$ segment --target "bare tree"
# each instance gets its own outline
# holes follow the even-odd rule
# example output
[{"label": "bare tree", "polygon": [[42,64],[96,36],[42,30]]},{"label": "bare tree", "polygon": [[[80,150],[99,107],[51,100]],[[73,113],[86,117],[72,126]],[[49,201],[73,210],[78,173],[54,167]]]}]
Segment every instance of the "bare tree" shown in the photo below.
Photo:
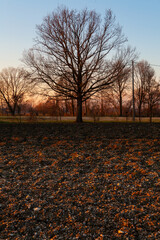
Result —
[{"label": "bare tree", "polygon": [[111,62],[107,62],[106,58],[110,52],[118,47],[126,41],[126,39],[122,33],[121,27],[115,22],[115,18],[110,10],[106,11],[105,17],[102,25],[101,22],[101,17],[94,11],[85,10],[78,12],[75,10],[70,10],[63,8],[53,12],[44,19],[42,24],[37,26],[37,33],[38,35],[35,41],[36,45],[26,53],[24,55],[24,60],[23,60],[32,71],[33,80],[39,83],[44,83],[54,92],[72,99],[76,99],[77,103],[77,122],[82,122],[82,103],[99,91],[106,88],[109,84],[113,83],[119,71],[116,65],[113,70]]},{"label": "bare tree", "polygon": [[[148,62],[143,60],[143,61],[138,62],[135,67],[136,79],[135,83],[136,87],[135,92],[135,96],[137,107],[138,107],[139,121],[141,120],[141,116],[142,106],[145,105],[146,101],[147,87],[147,85],[151,83],[153,78],[154,78],[154,71],[151,67]],[[150,89],[149,86],[148,89]]]},{"label": "bare tree", "polygon": [[131,61],[136,59],[137,56],[135,52],[135,49],[130,48],[132,47],[126,47],[128,48],[124,48],[120,51],[118,53],[116,56],[115,60],[115,64],[119,66],[121,70],[120,70],[118,75],[113,84],[111,88],[112,89],[114,98],[116,98],[118,102],[119,106],[119,114],[120,118],[123,114],[123,110],[122,101],[124,94],[125,96],[125,92],[129,87],[129,83],[131,72]]},{"label": "bare tree", "polygon": [[150,119],[150,122],[152,122],[153,110],[156,105],[157,107],[157,103],[159,103],[160,105],[160,83],[157,82],[153,74],[153,77],[148,78],[146,84],[146,100],[148,107],[148,111]]},{"label": "bare tree", "polygon": [[25,94],[27,94],[29,91],[29,87],[28,82],[29,76],[28,72],[23,69],[18,68],[14,68],[10,67],[11,68],[3,69],[0,73],[0,97],[7,106],[9,110],[12,115],[15,115],[16,111],[19,112],[20,112],[20,105],[22,102],[24,98]]}]

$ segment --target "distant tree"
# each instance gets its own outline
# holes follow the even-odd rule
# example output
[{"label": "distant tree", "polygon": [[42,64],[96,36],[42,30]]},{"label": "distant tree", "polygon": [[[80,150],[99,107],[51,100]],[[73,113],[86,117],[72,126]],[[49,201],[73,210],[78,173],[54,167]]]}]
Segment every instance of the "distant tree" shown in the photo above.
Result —
[{"label": "distant tree", "polygon": [[[152,107],[151,98],[154,99],[155,96],[153,96],[153,88],[155,88],[155,74],[154,70],[150,65],[148,62],[143,60],[143,61],[138,62],[135,67],[136,78],[135,79],[135,87],[136,85],[135,92],[135,98],[138,109],[139,119],[140,122],[141,116],[142,106],[145,106],[147,100],[148,104],[148,110],[150,107],[150,112]],[[151,96],[152,94],[152,98]]]},{"label": "distant tree", "polygon": [[107,105],[107,109],[109,108],[110,110],[111,108],[114,109],[114,112],[117,116],[119,113],[119,106],[118,99],[116,98],[112,87],[114,86],[111,86],[110,88],[105,91],[103,91],[101,96],[103,97],[101,97],[103,100],[103,104]]},{"label": "distant tree", "polygon": [[129,96],[127,96],[127,100],[125,101],[124,105],[123,109],[124,108],[125,115],[126,117],[126,121],[130,115],[131,117],[131,114],[132,110],[131,112],[132,104],[132,98]]},{"label": "distant tree", "polygon": [[141,119],[141,115],[142,107],[145,103],[146,91],[146,86],[147,78],[152,78],[154,74],[154,73],[150,66],[148,62],[143,60],[143,61],[138,62],[135,67],[136,78],[135,81],[135,96],[136,104],[138,108],[139,122]]},{"label": "distant tree", "polygon": [[115,64],[119,66],[121,70],[117,76],[111,88],[113,92],[111,96],[115,99],[117,99],[119,106],[119,114],[120,118],[123,114],[123,111],[122,100],[126,90],[129,88],[129,83],[131,72],[131,61],[136,59],[137,55],[136,57],[135,49],[133,49],[131,47],[125,48],[118,52],[117,56],[116,54]]},{"label": "distant tree", "polygon": [[106,58],[111,51],[117,48],[126,41],[122,33],[121,27],[115,23],[115,18],[110,10],[106,11],[106,12],[103,24],[99,15],[94,11],[85,10],[78,12],[75,10],[70,10],[63,8],[56,11],[44,18],[43,23],[37,27],[37,31],[38,35],[36,41],[36,45],[26,53],[24,55],[24,61],[30,69],[32,73],[32,77],[34,81],[41,84],[45,84],[52,90],[62,96],[68,97],[77,101],[77,122],[82,122],[82,103],[99,91],[106,88],[115,81],[120,69],[118,65],[113,69],[112,63],[106,60]]},{"label": "distant tree", "polygon": [[160,83],[157,82],[155,78],[156,77],[151,77],[153,78],[148,78],[146,84],[146,100],[148,107],[148,113],[150,118],[150,122],[152,122],[153,110],[156,105],[157,107],[157,102],[160,106]]},{"label": "distant tree", "polygon": [[10,68],[3,69],[0,73],[0,95],[1,101],[3,98],[3,101],[7,106],[9,110],[12,115],[15,115],[16,111],[19,113],[20,113],[21,108],[21,104],[26,94],[29,93],[30,86],[28,84],[29,77],[29,73],[23,69],[18,68],[14,68],[10,67]]},{"label": "distant tree", "polygon": [[3,115],[4,107],[4,101],[0,93],[0,107],[1,111],[0,109],[1,115]]},{"label": "distant tree", "polygon": [[46,106],[46,103],[42,102],[38,103],[35,107],[35,111],[36,110],[38,114],[42,114],[44,117],[48,112],[48,106]]}]

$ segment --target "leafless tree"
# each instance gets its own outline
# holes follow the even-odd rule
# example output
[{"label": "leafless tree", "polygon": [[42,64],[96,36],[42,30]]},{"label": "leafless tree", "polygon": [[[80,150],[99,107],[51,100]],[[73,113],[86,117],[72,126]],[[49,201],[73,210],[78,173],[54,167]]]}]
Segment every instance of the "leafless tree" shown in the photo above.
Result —
[{"label": "leafless tree", "polygon": [[[157,82],[154,75],[151,77],[150,75],[150,78],[147,78],[146,87],[146,102],[148,106],[148,111],[150,119],[150,122],[152,122],[153,110],[156,105],[157,107],[157,103],[160,104],[160,83]],[[153,72],[154,74],[154,71]]]},{"label": "leafless tree", "polygon": [[123,113],[122,99],[125,94],[125,92],[128,88],[129,90],[129,83],[131,72],[131,62],[137,58],[137,55],[134,48],[133,50],[131,47],[126,47],[128,48],[123,48],[120,52],[119,50],[117,56],[116,54],[115,63],[117,65],[119,65],[120,69],[119,73],[116,79],[111,88],[113,92],[113,94],[112,94],[117,101],[119,105],[119,116],[121,117]]},{"label": "leafless tree", "polygon": [[3,69],[0,73],[0,97],[7,106],[9,110],[12,115],[15,115],[16,111],[19,112],[20,112],[20,104],[21,104],[23,100],[25,95],[29,92],[29,87],[28,83],[29,77],[29,73],[23,69],[18,68],[14,68],[10,67],[10,68]]},{"label": "leafless tree", "polygon": [[107,10],[102,25],[101,17],[94,11],[85,10],[78,12],[75,10],[69,10],[66,8],[59,8],[51,14],[44,18],[43,23],[37,26],[37,36],[34,47],[24,54],[24,61],[32,72],[32,79],[38,83],[45,84],[56,93],[77,100],[77,122],[82,122],[82,103],[99,91],[106,88],[109,85],[113,83],[119,72],[119,68],[117,66],[113,69],[112,63],[106,60],[106,58],[111,51],[117,48],[127,40],[122,33],[121,27],[116,22],[111,10]]},{"label": "leafless tree", "polygon": [[155,80],[154,74],[155,76],[155,74],[153,69],[148,62],[143,60],[143,61],[138,62],[135,67],[136,78],[135,85],[136,85],[135,94],[136,103],[138,108],[139,120],[140,122],[141,116],[142,106],[145,105],[146,101],[147,93],[148,91],[149,93],[152,88],[151,87],[152,85]]}]

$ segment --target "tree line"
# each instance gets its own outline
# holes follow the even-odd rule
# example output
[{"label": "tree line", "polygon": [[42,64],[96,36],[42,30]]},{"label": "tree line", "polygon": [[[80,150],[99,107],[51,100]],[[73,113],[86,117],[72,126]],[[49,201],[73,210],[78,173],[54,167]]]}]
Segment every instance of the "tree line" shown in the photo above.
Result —
[{"label": "tree line", "polygon": [[43,103],[39,103],[34,109],[37,113],[45,114],[76,115],[76,122],[82,122],[83,115],[92,114],[102,114],[100,115],[115,114],[121,116],[130,114],[132,110],[131,97],[130,93],[132,69],[131,62],[136,60],[135,67],[135,100],[137,112],[139,118],[146,112],[151,118],[154,112],[158,113],[160,98],[160,84],[156,79],[154,70],[147,61],[137,61],[136,49],[125,45],[127,40],[122,32],[122,28],[116,22],[115,17],[110,9],[106,11],[104,19],[94,11],[89,11],[85,9],[81,11],[71,10],[65,8],[59,8],[44,18],[42,24],[37,26],[37,35],[34,46],[23,54],[23,60],[26,68],[11,68],[3,69],[0,73],[0,92],[1,110],[8,109],[11,115],[21,114],[24,109],[33,110],[32,103],[29,108],[25,102],[27,98],[39,94]]}]

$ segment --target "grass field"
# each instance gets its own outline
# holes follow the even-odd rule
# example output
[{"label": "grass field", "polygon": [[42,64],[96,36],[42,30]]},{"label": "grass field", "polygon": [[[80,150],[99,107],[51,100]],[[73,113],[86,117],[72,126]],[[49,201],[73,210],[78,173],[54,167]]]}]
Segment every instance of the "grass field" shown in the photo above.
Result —
[{"label": "grass field", "polygon": [[24,240],[36,239],[40,240],[67,239],[91,240],[124,239],[160,239],[160,226],[159,222],[160,200],[160,157],[160,123],[85,123],[81,124],[71,123],[31,123],[24,124],[4,123],[0,125],[0,159],[2,167],[1,192],[1,212],[0,239],[19,240]]},{"label": "grass field", "polygon": [[[49,116],[0,116],[0,123],[6,122],[10,123],[11,122],[18,123],[40,122],[74,122],[76,121],[76,117],[67,117]],[[133,122],[133,121],[132,117],[93,117],[83,117],[83,121],[86,122]],[[149,117],[142,117],[141,120],[141,122],[150,122],[150,121]],[[152,122],[159,122],[160,124],[160,117],[153,117],[152,120]],[[139,118],[137,116],[135,119],[135,122],[139,122]]]}]

